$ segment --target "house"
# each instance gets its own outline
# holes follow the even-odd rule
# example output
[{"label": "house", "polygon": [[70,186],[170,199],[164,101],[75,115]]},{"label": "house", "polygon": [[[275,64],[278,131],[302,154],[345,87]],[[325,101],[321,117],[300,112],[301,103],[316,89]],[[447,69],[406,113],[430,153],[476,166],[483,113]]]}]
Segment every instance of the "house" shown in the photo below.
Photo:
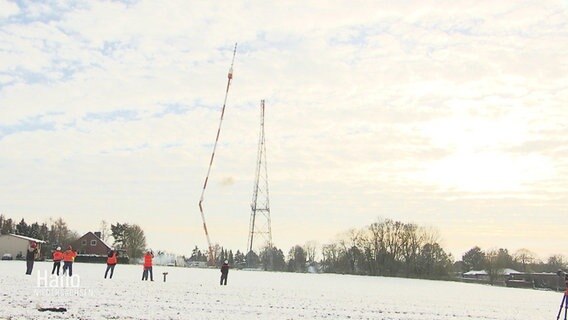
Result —
[{"label": "house", "polygon": [[70,243],[72,247],[78,254],[89,255],[93,255],[106,256],[111,249],[111,247],[101,239],[101,232],[87,232],[87,233],[74,242]]},{"label": "house", "polygon": [[3,235],[0,235],[0,256],[4,256],[5,254],[9,254],[13,259],[25,257],[26,251],[29,245],[30,241],[35,241],[38,245],[38,257],[41,253],[41,245],[45,243],[45,241],[24,236],[20,235],[12,234],[7,234]]}]

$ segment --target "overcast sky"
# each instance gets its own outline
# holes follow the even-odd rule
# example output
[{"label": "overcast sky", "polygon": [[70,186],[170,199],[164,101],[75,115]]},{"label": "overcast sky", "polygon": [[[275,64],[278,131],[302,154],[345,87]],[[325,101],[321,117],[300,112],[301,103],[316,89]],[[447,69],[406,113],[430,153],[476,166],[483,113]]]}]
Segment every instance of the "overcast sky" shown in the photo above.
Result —
[{"label": "overcast sky", "polygon": [[313,239],[324,245],[351,228],[361,228],[383,217],[438,228],[443,246],[458,258],[471,247],[530,249],[543,259],[552,254],[568,254],[568,18],[568,1],[342,1],[12,1],[0,0],[0,212],[15,219],[46,221],[51,217],[62,217],[78,232],[97,231],[100,221],[137,223],[145,230],[149,247],[187,254],[193,246],[206,247],[198,203],[219,120],[234,43],[238,42],[234,74],[219,144],[203,206],[212,241],[233,249],[246,249],[259,129],[259,101],[266,99],[266,136],[273,239],[286,253],[290,247]]}]

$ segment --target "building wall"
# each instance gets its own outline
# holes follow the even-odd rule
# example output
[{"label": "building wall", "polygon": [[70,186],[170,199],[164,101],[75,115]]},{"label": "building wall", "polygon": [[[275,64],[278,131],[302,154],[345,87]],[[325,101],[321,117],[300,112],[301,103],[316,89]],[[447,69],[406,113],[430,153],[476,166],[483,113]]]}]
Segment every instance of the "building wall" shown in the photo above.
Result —
[{"label": "building wall", "polygon": [[[76,241],[71,243],[72,248],[77,251],[78,254],[87,254],[102,255],[106,255],[110,249],[102,240],[95,236],[92,232],[88,232]],[[67,248],[63,248],[64,250]]]},{"label": "building wall", "polygon": [[562,291],[566,289],[565,281],[564,277],[561,277],[554,273],[520,273],[511,275],[506,281],[507,286],[512,287],[524,287],[541,288],[545,288],[552,289],[558,291]]},{"label": "building wall", "polygon": [[[7,253],[11,254],[14,260],[20,254],[25,258],[26,251],[30,241],[9,235],[0,235],[0,258],[3,254]],[[40,250],[40,246],[38,243],[38,251]]]}]

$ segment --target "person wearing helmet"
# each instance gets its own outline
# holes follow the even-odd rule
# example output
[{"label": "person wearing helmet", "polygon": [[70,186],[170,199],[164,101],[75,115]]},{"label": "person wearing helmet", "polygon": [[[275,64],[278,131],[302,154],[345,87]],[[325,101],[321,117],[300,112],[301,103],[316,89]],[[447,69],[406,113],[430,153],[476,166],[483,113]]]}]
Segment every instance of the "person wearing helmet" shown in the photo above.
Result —
[{"label": "person wearing helmet", "polygon": [[221,267],[221,274],[220,285],[227,285],[227,281],[229,269],[228,259],[227,261],[226,259]]},{"label": "person wearing helmet", "polygon": [[110,269],[110,275],[109,279],[112,279],[113,274],[115,265],[117,264],[117,258],[118,254],[116,250],[115,251],[112,247],[107,256],[107,269],[106,269],[104,278],[106,279],[109,271]]},{"label": "person wearing helmet", "polygon": [[32,241],[30,241],[26,254],[26,267],[27,265],[26,275],[31,275],[33,269],[34,261],[36,258],[38,253],[37,244],[36,242]]},{"label": "person wearing helmet", "polygon": [[63,259],[63,254],[61,251],[61,247],[57,246],[56,251],[54,251],[52,256],[53,260],[53,264],[52,275],[56,272],[57,272],[57,276],[59,276],[60,266],[61,266],[61,262]]},{"label": "person wearing helmet", "polygon": [[63,275],[65,275],[67,270],[69,270],[69,275],[71,278],[72,274],[72,267],[74,260],[77,255],[77,254],[73,249],[71,245],[69,245],[67,250],[63,253],[63,259],[64,263],[63,270]]}]

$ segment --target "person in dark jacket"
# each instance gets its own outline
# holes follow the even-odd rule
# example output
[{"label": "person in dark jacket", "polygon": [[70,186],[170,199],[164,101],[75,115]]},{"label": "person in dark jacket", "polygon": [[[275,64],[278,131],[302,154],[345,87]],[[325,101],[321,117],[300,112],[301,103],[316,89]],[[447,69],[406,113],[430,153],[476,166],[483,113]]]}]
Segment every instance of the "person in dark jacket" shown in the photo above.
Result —
[{"label": "person in dark jacket", "polygon": [[220,285],[227,285],[227,281],[229,269],[228,259],[227,261],[226,259],[221,267],[221,272]]},{"label": "person in dark jacket", "polygon": [[118,252],[113,249],[110,250],[112,251],[109,251],[107,259],[107,268],[105,272],[105,280],[107,277],[107,275],[110,269],[110,275],[109,279],[112,279],[113,274],[115,265],[117,264],[117,260]]},{"label": "person in dark jacket", "polygon": [[30,241],[30,243],[26,253],[26,264],[27,268],[26,273],[27,275],[31,275],[32,273],[34,262],[37,256],[38,252],[37,247],[37,243],[33,241]]}]

